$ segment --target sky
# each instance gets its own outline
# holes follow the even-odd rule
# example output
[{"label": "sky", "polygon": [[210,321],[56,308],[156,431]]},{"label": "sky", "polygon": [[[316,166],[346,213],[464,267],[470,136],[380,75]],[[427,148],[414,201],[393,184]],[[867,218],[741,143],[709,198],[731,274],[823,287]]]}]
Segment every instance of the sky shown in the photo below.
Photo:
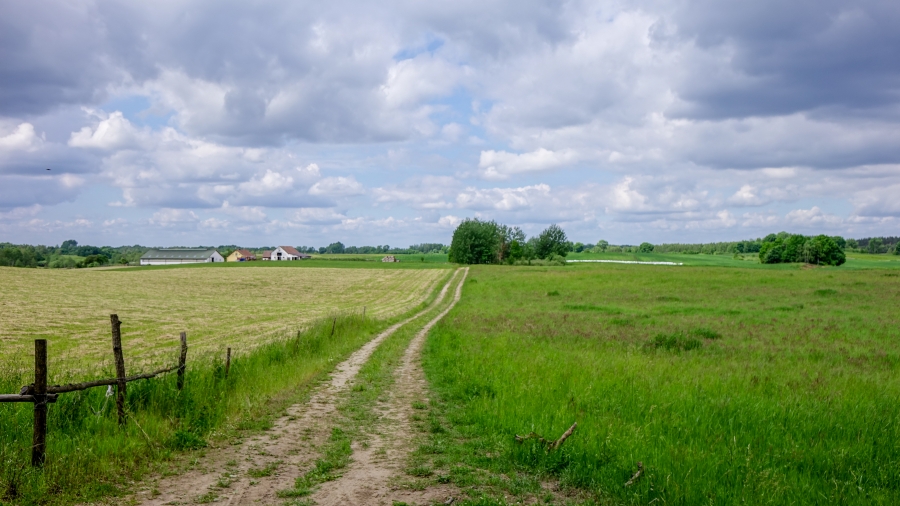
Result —
[{"label": "sky", "polygon": [[780,231],[853,237],[900,235],[900,6],[896,0],[573,1],[493,0],[438,2],[159,0],[153,2],[58,0],[27,2],[1,0],[0,5],[0,241],[54,245],[68,239],[94,245],[329,245],[406,245],[423,242],[449,243],[454,227],[465,218],[493,219],[534,234],[557,222],[573,241],[621,244],[738,240]]}]

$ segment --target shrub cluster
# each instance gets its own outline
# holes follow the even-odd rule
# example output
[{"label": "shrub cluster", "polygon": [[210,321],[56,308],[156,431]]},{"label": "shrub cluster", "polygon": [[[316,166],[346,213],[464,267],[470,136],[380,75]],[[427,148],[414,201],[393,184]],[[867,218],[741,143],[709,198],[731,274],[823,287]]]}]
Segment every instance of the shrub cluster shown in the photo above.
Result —
[{"label": "shrub cluster", "polygon": [[846,262],[845,253],[834,239],[825,235],[820,235],[813,237],[809,237],[797,234],[772,234],[766,237],[759,253],[760,262],[769,264],[778,263],[804,263],[838,266]]},{"label": "shrub cluster", "polygon": [[449,261],[464,264],[531,263],[540,260],[543,265],[565,265],[564,258],[570,250],[571,245],[568,241],[565,233],[558,225],[552,224],[538,235],[526,240],[524,232],[518,227],[511,227],[491,221],[483,221],[476,218],[463,221],[454,231],[449,251]]}]

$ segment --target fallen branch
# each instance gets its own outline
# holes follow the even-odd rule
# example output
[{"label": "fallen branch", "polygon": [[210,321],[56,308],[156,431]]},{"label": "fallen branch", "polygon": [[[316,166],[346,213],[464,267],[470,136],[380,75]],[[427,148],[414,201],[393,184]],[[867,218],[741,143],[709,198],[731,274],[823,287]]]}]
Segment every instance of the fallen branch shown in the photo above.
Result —
[{"label": "fallen branch", "polygon": [[558,449],[564,442],[568,438],[572,435],[577,425],[576,421],[572,426],[561,435],[557,440],[553,441],[548,440],[533,431],[524,436],[519,435],[515,435],[515,439],[518,443],[522,443],[526,440],[531,439],[538,439],[539,444],[543,445],[548,453]]},{"label": "fallen branch", "polygon": [[642,462],[637,462],[637,470],[633,476],[625,483],[625,487],[631,486],[633,484],[642,476],[643,472],[643,466]]},{"label": "fallen branch", "polygon": [[[56,394],[84,390],[90,388],[101,386],[116,385],[118,381],[116,377],[109,379],[103,379],[80,383],[61,385],[48,386],[46,392]],[[161,369],[150,373],[146,373],[130,376],[125,378],[125,382],[152,378],[160,374],[174,371],[178,369],[178,366]],[[22,387],[21,393],[24,395],[31,395],[33,388],[32,384]]]},{"label": "fallen branch", "polygon": [[563,444],[566,439],[572,435],[574,431],[577,426],[577,422],[574,422],[570,428],[562,434],[560,438],[558,439],[548,447],[548,452],[553,451],[559,448]]}]

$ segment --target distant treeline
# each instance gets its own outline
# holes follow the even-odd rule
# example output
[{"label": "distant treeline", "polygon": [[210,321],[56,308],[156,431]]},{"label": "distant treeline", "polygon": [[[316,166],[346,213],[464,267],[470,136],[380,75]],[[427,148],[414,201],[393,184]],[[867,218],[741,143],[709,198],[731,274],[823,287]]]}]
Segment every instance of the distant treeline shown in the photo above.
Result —
[{"label": "distant treeline", "polygon": [[[412,245],[407,248],[393,248],[388,245],[368,246],[346,246],[341,242],[334,242],[325,247],[295,246],[300,253],[315,254],[412,254],[447,253],[449,247],[439,243],[425,243]],[[231,252],[242,247],[235,245],[222,245],[216,249],[224,256],[228,256]],[[277,246],[268,246],[256,248],[244,248],[259,255],[266,251],[274,250]]]},{"label": "distant treeline", "polygon": [[[80,268],[116,264],[138,264],[141,256],[151,248],[139,245],[117,247],[80,245],[74,240],[68,240],[57,246],[31,245],[0,242],[0,266],[42,268]],[[447,253],[448,246],[438,243],[415,244],[407,248],[393,248],[388,245],[372,246],[344,246],[340,241],[325,247],[298,246],[298,250],[303,253],[374,254],[410,254]],[[223,256],[227,256],[236,249],[243,248],[261,255],[263,251],[274,250],[276,246],[247,248],[236,245],[221,245],[216,248]]]},{"label": "distant treeline", "polygon": [[[707,254],[726,254],[730,255],[759,253],[765,243],[777,241],[780,237],[783,241],[786,237],[793,235],[786,232],[781,232],[777,234],[770,234],[764,238],[727,242],[699,243],[665,243],[651,246],[654,253]],[[898,252],[897,247],[900,242],[900,237],[880,237],[857,239],[845,239],[839,236],[830,237],[843,251],[850,252],[878,254],[890,254]],[[590,244],[574,243],[572,251],[613,252],[641,252],[641,246],[646,250],[646,243],[640,246],[628,245],[611,245],[604,241],[599,241],[596,245]]]},{"label": "distant treeline", "polygon": [[64,268],[72,268],[91,267],[110,264],[125,264],[137,261],[149,248],[137,245],[120,247],[79,245],[76,240],[66,240],[60,246],[29,245],[25,244],[19,245],[8,243],[0,243],[0,266]]}]

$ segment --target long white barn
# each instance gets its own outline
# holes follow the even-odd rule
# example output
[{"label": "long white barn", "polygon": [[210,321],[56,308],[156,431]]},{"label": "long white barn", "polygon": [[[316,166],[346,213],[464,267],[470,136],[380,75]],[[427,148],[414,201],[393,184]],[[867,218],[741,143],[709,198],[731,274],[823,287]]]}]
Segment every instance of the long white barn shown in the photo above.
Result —
[{"label": "long white barn", "polygon": [[181,264],[203,263],[224,262],[225,260],[217,250],[212,248],[160,248],[147,251],[140,259],[140,265],[158,265]]}]

